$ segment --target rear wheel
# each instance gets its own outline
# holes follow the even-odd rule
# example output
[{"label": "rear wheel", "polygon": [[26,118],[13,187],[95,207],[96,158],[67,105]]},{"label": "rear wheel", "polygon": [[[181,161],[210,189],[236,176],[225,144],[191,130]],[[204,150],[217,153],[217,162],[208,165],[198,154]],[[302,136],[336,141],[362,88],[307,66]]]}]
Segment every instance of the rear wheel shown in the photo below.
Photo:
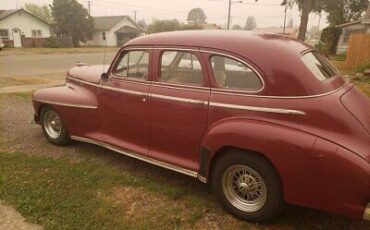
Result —
[{"label": "rear wheel", "polygon": [[252,153],[240,151],[232,151],[225,154],[218,159],[213,170],[212,183],[213,189],[226,209],[237,217],[247,221],[262,222],[271,221],[280,214],[284,206],[282,188],[279,176],[273,166],[269,162],[259,155]]},{"label": "rear wheel", "polygon": [[56,145],[66,145],[70,142],[70,138],[64,123],[56,111],[49,107],[46,107],[42,109],[41,114],[41,124],[43,132],[47,139],[52,143]]}]

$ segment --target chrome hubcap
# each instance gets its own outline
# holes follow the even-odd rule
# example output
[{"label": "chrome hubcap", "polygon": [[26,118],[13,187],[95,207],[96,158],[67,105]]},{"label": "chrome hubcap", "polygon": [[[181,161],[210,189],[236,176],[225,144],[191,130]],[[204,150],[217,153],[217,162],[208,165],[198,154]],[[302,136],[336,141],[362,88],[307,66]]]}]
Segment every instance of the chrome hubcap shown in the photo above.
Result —
[{"label": "chrome hubcap", "polygon": [[51,110],[49,110],[45,112],[43,122],[44,127],[46,132],[50,138],[56,139],[61,136],[62,126],[60,118],[56,112]]},{"label": "chrome hubcap", "polygon": [[267,198],[267,188],[265,183],[262,177],[256,171],[249,167],[244,165],[235,165],[228,168],[224,173],[222,179],[222,188],[226,198],[233,206],[245,212],[255,212],[261,209],[265,205]]}]

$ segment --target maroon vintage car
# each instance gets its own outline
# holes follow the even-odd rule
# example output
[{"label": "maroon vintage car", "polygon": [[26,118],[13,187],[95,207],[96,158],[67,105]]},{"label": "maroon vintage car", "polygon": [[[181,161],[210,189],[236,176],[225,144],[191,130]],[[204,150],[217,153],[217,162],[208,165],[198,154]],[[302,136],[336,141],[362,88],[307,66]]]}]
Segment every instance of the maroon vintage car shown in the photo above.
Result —
[{"label": "maroon vintage car", "polygon": [[370,100],[351,84],[344,81],[335,68],[315,50],[303,43],[293,39],[277,35],[222,31],[190,31],[161,33],[133,39],[120,50],[110,66],[92,66],[80,65],[71,69],[68,73],[65,85],[39,90],[33,96],[36,122],[40,124],[47,139],[53,144],[64,145],[73,140],[96,144],[129,156],[197,178],[203,182],[210,182],[226,209],[238,217],[250,221],[266,221],[278,216],[285,203],[294,204],[359,218],[370,220]]}]

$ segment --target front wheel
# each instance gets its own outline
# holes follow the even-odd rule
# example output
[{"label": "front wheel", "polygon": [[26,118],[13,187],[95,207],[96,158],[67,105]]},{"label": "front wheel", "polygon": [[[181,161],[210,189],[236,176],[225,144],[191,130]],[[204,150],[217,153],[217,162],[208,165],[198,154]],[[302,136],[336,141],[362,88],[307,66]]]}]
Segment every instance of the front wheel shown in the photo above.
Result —
[{"label": "front wheel", "polygon": [[66,145],[70,142],[70,138],[65,125],[64,123],[56,111],[49,107],[46,107],[42,109],[41,114],[41,124],[43,132],[46,137],[52,144],[59,145]]},{"label": "front wheel", "polygon": [[284,206],[282,188],[279,176],[271,163],[259,155],[252,153],[240,151],[232,151],[225,154],[218,159],[214,168],[212,178],[212,185],[214,190],[224,206],[227,210],[239,218],[247,221],[258,222],[262,222],[271,221],[280,214]]}]

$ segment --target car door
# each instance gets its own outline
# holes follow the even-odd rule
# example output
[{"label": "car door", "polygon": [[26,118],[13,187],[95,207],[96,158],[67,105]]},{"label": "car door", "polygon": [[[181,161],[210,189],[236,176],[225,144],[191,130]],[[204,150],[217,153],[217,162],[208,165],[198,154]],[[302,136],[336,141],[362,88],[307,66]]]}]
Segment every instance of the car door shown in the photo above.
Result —
[{"label": "car door", "polygon": [[148,94],[150,86],[150,61],[152,54],[152,49],[132,49],[130,50],[123,50],[115,60],[112,65],[109,71],[109,77],[102,85],[102,106],[103,116],[101,121],[103,123],[102,142],[116,146],[122,149],[129,150],[144,155],[148,155],[149,145],[149,113]]},{"label": "car door", "polygon": [[176,165],[191,170],[197,170],[198,168],[200,145],[202,137],[207,126],[208,104],[210,93],[209,80],[200,55],[199,50],[169,49],[163,49],[157,48],[154,53],[153,64],[156,70],[154,80],[150,90],[151,146],[150,156],[155,159]]}]

